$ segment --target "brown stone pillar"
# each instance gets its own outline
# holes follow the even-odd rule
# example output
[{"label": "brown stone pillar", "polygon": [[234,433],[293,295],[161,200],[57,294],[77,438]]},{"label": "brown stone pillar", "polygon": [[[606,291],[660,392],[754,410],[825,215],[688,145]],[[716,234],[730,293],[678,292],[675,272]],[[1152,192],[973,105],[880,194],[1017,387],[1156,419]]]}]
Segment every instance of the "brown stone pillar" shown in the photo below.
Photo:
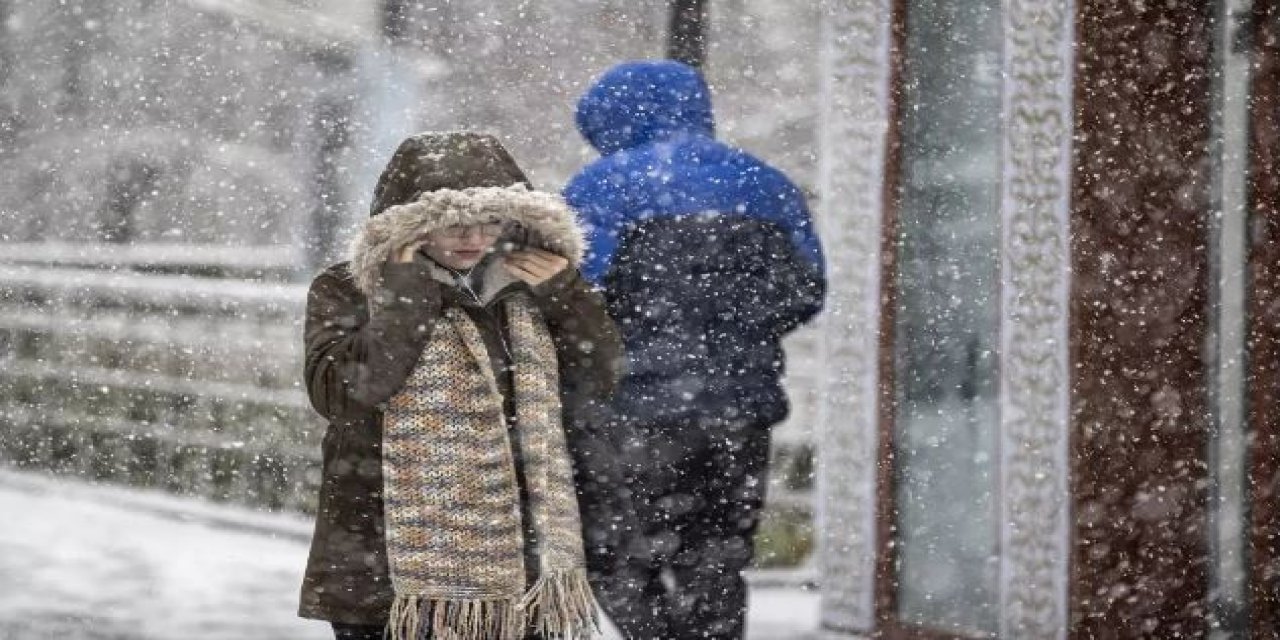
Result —
[{"label": "brown stone pillar", "polygon": [[1248,418],[1251,435],[1248,478],[1251,491],[1251,510],[1249,542],[1251,625],[1253,638],[1273,638],[1280,627],[1280,0],[1255,0],[1253,50],[1255,62],[1252,89],[1251,157],[1249,179],[1251,214],[1249,241],[1248,365]]},{"label": "brown stone pillar", "polygon": [[1072,535],[1071,635],[1079,638],[1202,637],[1207,596],[1207,448],[1210,425],[1206,394],[1210,373],[1206,359],[1210,190],[1211,4],[1190,0],[1154,3],[1131,0],[1079,0],[1077,22],[1075,175],[1072,196],[1072,488],[1074,521]]}]

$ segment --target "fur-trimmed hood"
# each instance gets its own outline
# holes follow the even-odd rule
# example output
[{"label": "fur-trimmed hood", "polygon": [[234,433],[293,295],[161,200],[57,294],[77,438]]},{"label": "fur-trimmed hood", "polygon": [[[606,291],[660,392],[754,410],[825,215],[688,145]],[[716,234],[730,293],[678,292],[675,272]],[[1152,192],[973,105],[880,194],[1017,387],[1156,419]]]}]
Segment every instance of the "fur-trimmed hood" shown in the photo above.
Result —
[{"label": "fur-trimmed hood", "polygon": [[[494,219],[515,223],[518,233],[507,240],[548,250],[568,258],[575,268],[583,261],[584,234],[572,209],[558,196],[533,190],[525,175],[497,137],[480,131],[423,132],[406,138],[396,150],[377,182],[370,211],[371,216],[352,243],[349,266],[359,291],[371,296],[377,288],[382,266],[394,252],[422,234],[453,225],[481,223]],[[506,270],[499,267],[482,274],[488,284],[497,285],[506,278]],[[444,282],[452,282],[446,274],[435,273]]]},{"label": "fur-trimmed hood", "polygon": [[565,256],[576,269],[581,263],[584,252],[584,233],[574,212],[560,196],[529,189],[521,183],[503,187],[472,187],[459,190],[443,189],[422,193],[414,201],[390,207],[367,221],[352,243],[350,264],[357,288],[366,295],[372,295],[377,288],[382,266],[396,249],[404,246],[422,234],[454,225],[482,223],[491,220],[510,221],[519,231],[519,241]]}]

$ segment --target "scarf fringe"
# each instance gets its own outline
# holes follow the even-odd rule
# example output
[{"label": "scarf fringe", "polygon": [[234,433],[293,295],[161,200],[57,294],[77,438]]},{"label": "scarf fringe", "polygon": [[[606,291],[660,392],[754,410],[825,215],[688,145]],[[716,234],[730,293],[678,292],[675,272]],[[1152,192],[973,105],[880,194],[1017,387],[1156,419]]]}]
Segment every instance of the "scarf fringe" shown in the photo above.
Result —
[{"label": "scarf fringe", "polygon": [[387,636],[391,640],[419,640],[428,629],[432,640],[522,640],[529,629],[548,639],[585,640],[600,632],[597,606],[584,569],[574,569],[540,577],[522,598],[454,600],[436,599],[413,595],[397,595],[392,604]]},{"label": "scarf fringe", "polygon": [[526,612],[527,623],[538,634],[547,638],[561,638],[567,640],[587,639],[600,632],[597,604],[592,593],[585,569],[578,568],[571,570],[542,575],[528,591],[521,603]]},{"label": "scarf fringe", "polygon": [[425,598],[420,596],[397,596],[392,603],[387,636],[391,640],[418,640],[424,637],[442,640],[519,640],[523,638],[525,626],[518,599],[474,600],[445,600]]}]

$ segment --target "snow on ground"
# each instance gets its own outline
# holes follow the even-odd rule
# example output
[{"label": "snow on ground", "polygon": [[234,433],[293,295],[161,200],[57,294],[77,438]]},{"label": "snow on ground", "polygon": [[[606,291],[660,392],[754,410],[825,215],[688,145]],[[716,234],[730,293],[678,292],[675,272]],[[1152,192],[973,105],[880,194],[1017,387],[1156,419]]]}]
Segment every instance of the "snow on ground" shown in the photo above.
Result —
[{"label": "snow on ground", "polygon": [[[302,640],[332,638],[326,624],[295,617],[296,596],[304,563],[311,524],[298,516],[252,512],[246,509],[111,486],[98,486],[0,469],[0,636],[0,640]],[[779,640],[803,637],[817,628],[817,593],[770,585],[753,590],[749,625],[751,640]]]},{"label": "snow on ground", "polygon": [[[0,535],[0,640],[27,640],[62,638],[70,640],[287,639],[307,640],[332,637],[322,623],[298,619],[293,613],[306,550],[303,540],[257,528],[267,518],[248,518],[251,527],[235,527],[228,510],[211,508],[183,510],[182,500],[113,488],[87,486],[6,472],[0,474],[0,513],[6,514]],[[284,531],[296,530],[300,522],[280,520]]]}]

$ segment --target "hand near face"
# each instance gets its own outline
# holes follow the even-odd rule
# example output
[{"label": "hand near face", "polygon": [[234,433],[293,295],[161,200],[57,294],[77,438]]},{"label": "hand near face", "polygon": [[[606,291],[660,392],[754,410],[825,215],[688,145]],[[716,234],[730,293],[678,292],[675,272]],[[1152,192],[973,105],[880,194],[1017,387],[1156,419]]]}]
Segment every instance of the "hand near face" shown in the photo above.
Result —
[{"label": "hand near face", "polygon": [[393,253],[391,260],[398,263],[406,263],[413,262],[415,253],[429,240],[424,237],[416,240],[405,245]]},{"label": "hand near face", "polygon": [[512,252],[504,257],[504,266],[510,273],[530,286],[536,286],[548,280],[568,267],[568,259],[551,252],[539,249],[525,249]]}]

